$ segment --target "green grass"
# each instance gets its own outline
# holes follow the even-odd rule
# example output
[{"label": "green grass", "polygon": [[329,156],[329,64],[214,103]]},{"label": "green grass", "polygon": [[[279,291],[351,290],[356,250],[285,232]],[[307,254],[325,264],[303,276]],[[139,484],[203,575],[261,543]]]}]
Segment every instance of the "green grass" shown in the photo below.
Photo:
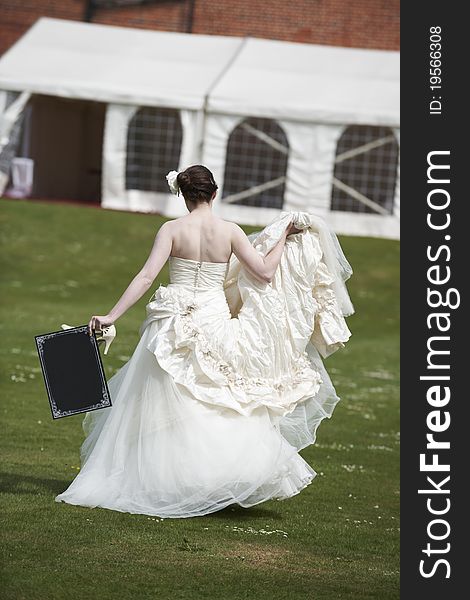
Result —
[{"label": "green grass", "polygon": [[[92,314],[106,314],[147,258],[162,217],[43,202],[0,200],[1,269],[1,325],[2,507],[3,595],[5,599],[208,599],[381,599],[398,598],[399,538],[399,243],[386,240],[344,237],[340,240],[355,272],[348,285],[357,313],[347,320],[353,335],[347,347],[325,361],[341,399],[331,420],[321,423],[317,444],[300,452],[319,474],[312,484],[291,500],[267,502],[251,509],[230,508],[207,517],[159,520],[146,516],[54,503],[54,496],[65,489],[78,471],[82,416],[52,421],[33,336],[58,329],[61,323],[85,324]],[[104,361],[108,378],[127,361],[135,348],[149,292],[119,320],[119,333]],[[153,285],[168,282],[166,267]]]}]

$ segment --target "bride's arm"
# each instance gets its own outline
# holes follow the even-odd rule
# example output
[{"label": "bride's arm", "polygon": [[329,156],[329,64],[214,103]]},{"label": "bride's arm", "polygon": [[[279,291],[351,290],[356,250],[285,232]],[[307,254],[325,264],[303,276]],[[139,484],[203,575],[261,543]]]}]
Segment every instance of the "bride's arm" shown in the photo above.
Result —
[{"label": "bride's arm", "polygon": [[159,273],[171,253],[172,243],[172,238],[170,222],[166,221],[159,229],[156,235],[150,254],[142,268],[134,277],[118,301],[108,314],[108,317],[114,322],[121,316],[143,296],[148,290]]},{"label": "bride's arm", "polygon": [[281,259],[287,235],[289,234],[291,227],[290,223],[277,243],[264,257],[259,253],[255,249],[242,229],[236,224],[232,222],[232,251],[244,266],[256,277],[262,281],[267,282],[271,282]]}]

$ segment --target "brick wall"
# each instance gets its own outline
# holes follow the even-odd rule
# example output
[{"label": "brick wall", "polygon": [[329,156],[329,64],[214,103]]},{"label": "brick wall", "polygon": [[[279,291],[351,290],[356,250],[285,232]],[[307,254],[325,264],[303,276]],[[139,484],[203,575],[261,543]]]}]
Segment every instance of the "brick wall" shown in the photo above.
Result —
[{"label": "brick wall", "polygon": [[16,40],[20,38],[35,21],[41,16],[47,16],[57,18],[80,20],[82,19],[84,8],[84,0],[0,0],[0,53],[4,53]]},{"label": "brick wall", "polygon": [[[192,31],[196,33],[260,37],[299,42],[354,47],[399,50],[399,0],[280,0],[195,0],[195,4]],[[84,20],[86,0],[0,0],[0,55],[4,52],[41,16],[78,20]],[[93,13],[92,22],[130,27],[171,31],[186,31],[190,7],[189,0],[168,0],[142,6],[126,7],[111,9],[96,9]]]},{"label": "brick wall", "polygon": [[298,42],[354,47],[399,50],[399,0],[290,0],[239,0],[232,2],[225,0],[197,0],[193,32],[200,33],[261,37]]}]

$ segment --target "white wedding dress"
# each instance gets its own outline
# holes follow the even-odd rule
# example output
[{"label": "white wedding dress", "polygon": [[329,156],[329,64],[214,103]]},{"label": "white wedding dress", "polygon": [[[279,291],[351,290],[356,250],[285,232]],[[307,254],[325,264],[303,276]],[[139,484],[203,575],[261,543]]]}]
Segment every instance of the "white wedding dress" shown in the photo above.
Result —
[{"label": "white wedding dress", "polygon": [[[86,435],[81,450],[81,470],[66,490],[54,498],[57,502],[165,517],[191,517],[215,512],[235,503],[246,508],[271,499],[285,499],[298,493],[314,479],[316,472],[297,452],[314,441],[320,420],[331,415],[338,399],[318,352],[324,357],[344,345],[351,334],[343,317],[354,312],[343,281],[351,274],[335,236],[327,231],[318,218],[306,213],[294,213],[294,222],[303,232],[288,236],[280,265],[271,284],[260,283],[232,256],[228,264],[169,257],[170,284],[158,287],[146,306],[147,316],[140,329],[140,339],[130,359],[107,381],[113,406],[87,413],[82,424]],[[278,241],[293,213],[285,212],[262,231],[248,236],[258,251],[264,254]]]}]

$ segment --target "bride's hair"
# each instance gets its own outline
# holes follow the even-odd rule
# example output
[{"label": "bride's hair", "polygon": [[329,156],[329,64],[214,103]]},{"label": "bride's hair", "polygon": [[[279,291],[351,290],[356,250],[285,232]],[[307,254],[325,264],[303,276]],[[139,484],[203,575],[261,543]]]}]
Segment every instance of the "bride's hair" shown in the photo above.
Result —
[{"label": "bride's hair", "polygon": [[219,189],[210,170],[203,165],[192,165],[183,171],[179,172],[177,178],[177,183],[185,199],[193,202],[210,201],[214,192]]}]

